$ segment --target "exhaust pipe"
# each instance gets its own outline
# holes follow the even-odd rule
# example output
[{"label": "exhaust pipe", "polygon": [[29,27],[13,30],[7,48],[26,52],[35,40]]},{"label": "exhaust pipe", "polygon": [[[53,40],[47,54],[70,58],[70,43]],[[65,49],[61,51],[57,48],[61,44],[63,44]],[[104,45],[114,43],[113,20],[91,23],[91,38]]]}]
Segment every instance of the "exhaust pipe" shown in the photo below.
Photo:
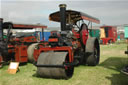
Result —
[{"label": "exhaust pipe", "polygon": [[61,4],[59,5],[60,9],[60,19],[61,27],[61,31],[65,31],[66,29],[66,4]]},{"label": "exhaust pipe", "polygon": [[3,39],[3,25],[2,27],[3,23],[3,18],[0,18],[0,41],[4,40]]}]

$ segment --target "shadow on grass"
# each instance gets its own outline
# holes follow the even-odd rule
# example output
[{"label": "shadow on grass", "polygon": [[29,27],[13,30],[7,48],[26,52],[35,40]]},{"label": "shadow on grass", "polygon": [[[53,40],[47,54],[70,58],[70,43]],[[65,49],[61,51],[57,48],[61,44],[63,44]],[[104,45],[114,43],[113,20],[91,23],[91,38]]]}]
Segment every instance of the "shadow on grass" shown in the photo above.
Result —
[{"label": "shadow on grass", "polygon": [[110,57],[111,58],[109,58],[100,64],[98,65],[108,69],[113,70],[117,72],[116,74],[111,74],[111,78],[110,76],[108,77],[109,76],[105,77],[111,81],[111,85],[128,85],[128,76],[120,72],[123,67],[126,66],[126,63],[124,62],[128,62],[128,59],[126,58]]},{"label": "shadow on grass", "polygon": [[128,85],[128,76],[123,74],[124,73],[120,73],[118,74],[112,74],[112,77],[105,77],[110,80],[111,80],[111,85]]},{"label": "shadow on grass", "polygon": [[36,73],[31,76],[42,79],[48,79],[52,80],[50,79],[55,80],[68,80],[63,78],[58,78],[46,77],[42,77]]},{"label": "shadow on grass", "polygon": [[31,76],[38,78],[43,78],[41,77],[37,74],[35,70],[34,69],[35,73]]},{"label": "shadow on grass", "polygon": [[111,57],[107,59],[98,65],[99,66],[101,66],[108,69],[119,71],[126,65],[128,64],[128,58],[123,58],[115,57]]},{"label": "shadow on grass", "polygon": [[50,79],[52,78],[47,78],[39,76],[36,72],[31,76],[42,79]]}]

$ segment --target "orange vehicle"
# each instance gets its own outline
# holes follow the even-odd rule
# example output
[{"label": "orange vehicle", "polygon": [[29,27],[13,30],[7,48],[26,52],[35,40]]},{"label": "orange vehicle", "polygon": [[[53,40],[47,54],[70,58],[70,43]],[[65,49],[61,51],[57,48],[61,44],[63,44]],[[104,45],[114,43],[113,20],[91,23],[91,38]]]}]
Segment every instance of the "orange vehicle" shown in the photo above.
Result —
[{"label": "orange vehicle", "polygon": [[100,34],[101,32],[100,39],[102,44],[104,44],[115,43],[117,39],[117,31],[115,26],[101,26],[100,29]]},{"label": "orange vehicle", "polygon": [[88,29],[88,25],[83,21],[86,20],[90,22],[99,23],[100,23],[99,19],[96,18],[81,12],[72,10],[66,10],[66,6],[65,4],[61,4],[60,7],[60,11],[55,12],[51,14],[50,14],[49,18],[51,21],[60,22],[61,26],[60,29],[62,30],[59,32],[52,32],[48,42],[47,46],[39,45],[38,44],[34,50],[34,57],[37,62],[35,65],[37,66],[37,74],[42,77],[51,78],[62,78],[67,79],[72,77],[74,70],[74,66],[83,64],[84,65],[95,66],[99,63],[100,57],[100,47],[98,39],[95,37],[90,37],[89,34]]},{"label": "orange vehicle", "polygon": [[[3,22],[3,19],[0,19],[0,65],[1,67],[3,62],[14,61],[22,63],[27,62],[29,62],[27,61],[32,59],[30,58],[29,57],[30,53],[28,53],[29,50],[27,49],[31,49],[28,47],[31,47],[31,44],[36,43],[38,43],[38,41],[36,37],[31,35],[29,36],[22,36],[16,37],[18,36],[12,36],[12,34],[11,30],[16,29],[30,29],[37,28],[41,28],[43,29],[48,27],[43,25],[42,26],[40,25],[35,25],[19,24],[14,24],[10,22]],[[8,30],[7,34],[7,38],[5,39],[3,39],[3,29],[7,29]]]}]

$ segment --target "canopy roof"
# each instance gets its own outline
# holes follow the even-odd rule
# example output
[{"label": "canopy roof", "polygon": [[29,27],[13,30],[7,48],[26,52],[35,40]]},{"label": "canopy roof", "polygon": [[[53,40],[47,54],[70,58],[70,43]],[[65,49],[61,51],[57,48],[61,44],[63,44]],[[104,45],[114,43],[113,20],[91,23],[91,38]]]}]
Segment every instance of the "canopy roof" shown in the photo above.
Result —
[{"label": "canopy roof", "polygon": [[13,27],[16,28],[47,28],[47,26],[43,25],[39,25],[27,24],[13,24]]},{"label": "canopy roof", "polygon": [[99,28],[105,28],[106,27],[110,28],[117,27],[115,26],[102,26]]},{"label": "canopy roof", "polygon": [[[93,22],[99,24],[100,22],[101,21],[97,18],[91,16],[85,13],[80,12],[78,11],[70,10],[66,10],[66,23],[69,23],[69,21],[72,22],[74,24],[78,21],[84,19],[82,20],[87,20],[91,22]],[[52,21],[60,22],[60,11],[56,11],[58,12],[55,12],[49,15],[49,19]],[[69,20],[69,19],[70,19],[71,20]]]},{"label": "canopy roof", "polygon": [[38,28],[42,28],[43,29],[48,27],[44,25],[29,24],[20,24],[8,22],[5,22],[4,25],[5,28],[8,28],[8,25],[11,24],[12,24],[14,30],[15,29],[29,29]]}]

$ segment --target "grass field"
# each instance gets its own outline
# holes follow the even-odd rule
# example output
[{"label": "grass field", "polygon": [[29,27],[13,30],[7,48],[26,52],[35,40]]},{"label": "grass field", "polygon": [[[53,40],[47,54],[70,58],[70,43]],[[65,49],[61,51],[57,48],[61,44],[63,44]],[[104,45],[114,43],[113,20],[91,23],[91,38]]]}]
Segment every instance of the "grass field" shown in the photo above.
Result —
[{"label": "grass field", "polygon": [[36,76],[36,67],[29,63],[26,65],[20,66],[20,72],[19,72],[14,75],[9,74],[7,73],[8,65],[4,66],[1,70],[0,68],[0,85],[128,85],[128,76],[127,76],[120,72],[120,71],[124,66],[128,64],[128,56],[125,55],[124,52],[126,49],[126,44],[120,44],[116,43],[118,44],[108,45],[101,45],[101,56],[100,63],[99,65],[95,67],[83,66],[75,67],[75,69],[73,77],[68,80],[58,79],[52,79],[40,78]]}]

